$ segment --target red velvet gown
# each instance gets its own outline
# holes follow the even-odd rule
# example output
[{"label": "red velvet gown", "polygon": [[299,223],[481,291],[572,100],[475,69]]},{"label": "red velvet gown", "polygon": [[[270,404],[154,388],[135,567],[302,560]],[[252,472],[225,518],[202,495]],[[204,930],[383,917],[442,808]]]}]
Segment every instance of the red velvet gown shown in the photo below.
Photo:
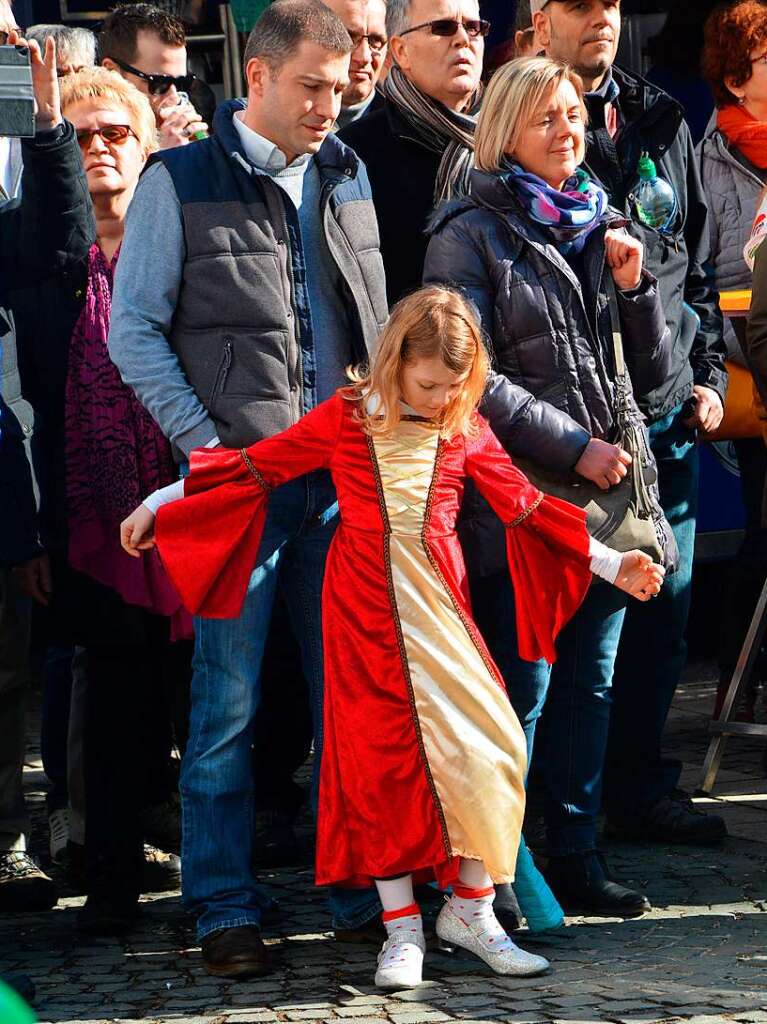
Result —
[{"label": "red velvet gown", "polygon": [[455,527],[466,476],[470,476],[506,526],[508,560],[515,588],[520,652],[525,658],[554,660],[555,636],[576,610],[590,585],[589,540],[582,511],[541,493],[517,470],[484,421],[477,437],[444,439],[430,421],[405,416],[391,438],[366,436],[355,416],[356,403],[341,391],[287,431],[241,451],[204,449],[194,452],[183,499],[159,509],[156,538],[165,565],[190,611],[213,617],[237,616],[257,557],[270,488],[313,470],[329,468],[337,490],[341,520],[328,555],[323,595],[325,680],[324,739],[319,800],[316,859],[316,884],[361,884],[409,872],[448,883],[456,877],[459,856],[482,860],[495,883],[513,879],[524,807],[525,743],[498,672],[471,618],[466,573]]}]

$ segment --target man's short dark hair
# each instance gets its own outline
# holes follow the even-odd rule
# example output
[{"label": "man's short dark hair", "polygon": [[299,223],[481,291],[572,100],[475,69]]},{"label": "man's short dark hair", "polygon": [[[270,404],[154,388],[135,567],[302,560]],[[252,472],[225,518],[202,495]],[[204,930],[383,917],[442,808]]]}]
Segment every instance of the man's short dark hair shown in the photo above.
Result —
[{"label": "man's short dark hair", "polygon": [[515,19],[514,31],[526,31],[532,27],[532,16],[530,4],[530,0],[518,0]]},{"label": "man's short dark hair", "polygon": [[109,58],[132,64],[136,58],[138,33],[144,31],[157,36],[166,45],[180,47],[186,44],[186,34],[182,21],[158,7],[148,3],[127,3],[117,6],[105,19],[98,37],[100,59]]},{"label": "man's short dark hair", "polygon": [[319,0],[277,0],[261,14],[247,41],[243,59],[244,67],[254,58],[262,59],[269,67],[272,73],[278,71],[282,64],[293,55],[301,43],[306,41],[314,43],[334,54],[349,54],[353,48],[351,39],[339,17]]}]

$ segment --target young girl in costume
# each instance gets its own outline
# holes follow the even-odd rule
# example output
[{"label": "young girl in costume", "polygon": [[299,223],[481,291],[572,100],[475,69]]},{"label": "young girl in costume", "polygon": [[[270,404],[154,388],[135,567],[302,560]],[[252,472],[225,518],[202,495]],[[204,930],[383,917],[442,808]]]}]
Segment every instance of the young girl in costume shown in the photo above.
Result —
[{"label": "young girl in costume", "polygon": [[588,536],[583,511],[535,489],[515,466],[477,411],[489,367],[474,311],[456,291],[430,286],[400,301],[383,331],[372,368],[286,431],[243,450],[196,450],[187,479],[155,493],[122,524],[123,545],[135,555],[156,544],[188,610],[213,617],[237,616],[257,555],[270,490],[313,469],[329,468],[337,489],[341,518],[327,561],[323,597],[325,680],[324,729],[316,850],[316,884],[377,885],[388,937],[379,956],[376,983],[384,988],[419,984],[425,947],[420,912],[413,896],[413,878],[434,878],[454,890],[435,923],[440,941],[472,951],[499,974],[530,975],[546,970],[549,962],[516,947],[493,913],[493,883],[513,881],[524,807],[525,741],[500,677],[471,618],[465,570],[455,527],[466,477],[471,477],[506,526],[508,560],[516,594],[520,650],[525,658],[554,660],[556,635],[578,608],[596,572],[643,601],[659,591],[663,571],[641,552],[614,553]]}]

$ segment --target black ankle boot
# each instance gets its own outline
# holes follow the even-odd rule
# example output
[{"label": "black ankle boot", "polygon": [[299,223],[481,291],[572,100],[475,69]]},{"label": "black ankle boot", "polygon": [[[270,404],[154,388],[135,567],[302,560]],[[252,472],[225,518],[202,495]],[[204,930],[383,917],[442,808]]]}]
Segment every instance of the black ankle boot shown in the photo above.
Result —
[{"label": "black ankle boot", "polygon": [[548,882],[557,898],[566,910],[587,915],[614,916],[626,918],[637,917],[651,909],[651,904],[645,896],[612,880],[603,856],[594,849],[583,853],[551,858],[545,873]]},{"label": "black ankle boot", "polygon": [[138,893],[134,890],[130,891],[114,887],[110,892],[100,888],[90,892],[83,907],[78,915],[77,925],[81,933],[93,936],[120,936],[131,930],[135,923],[138,915]]}]

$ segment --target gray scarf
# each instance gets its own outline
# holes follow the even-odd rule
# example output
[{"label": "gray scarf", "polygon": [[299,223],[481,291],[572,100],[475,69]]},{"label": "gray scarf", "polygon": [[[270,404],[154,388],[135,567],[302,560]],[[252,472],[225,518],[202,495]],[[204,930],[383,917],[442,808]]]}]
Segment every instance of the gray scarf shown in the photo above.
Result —
[{"label": "gray scarf", "polygon": [[[434,196],[434,203],[467,194],[470,172],[473,164],[474,136],[476,125],[476,114],[454,112],[441,103],[420,91],[404,74],[398,66],[394,64],[383,84],[382,90],[386,98],[393,103],[417,135],[419,141],[431,151],[442,155],[436,178]],[[474,110],[481,94],[479,87],[472,99],[469,109]]]}]

